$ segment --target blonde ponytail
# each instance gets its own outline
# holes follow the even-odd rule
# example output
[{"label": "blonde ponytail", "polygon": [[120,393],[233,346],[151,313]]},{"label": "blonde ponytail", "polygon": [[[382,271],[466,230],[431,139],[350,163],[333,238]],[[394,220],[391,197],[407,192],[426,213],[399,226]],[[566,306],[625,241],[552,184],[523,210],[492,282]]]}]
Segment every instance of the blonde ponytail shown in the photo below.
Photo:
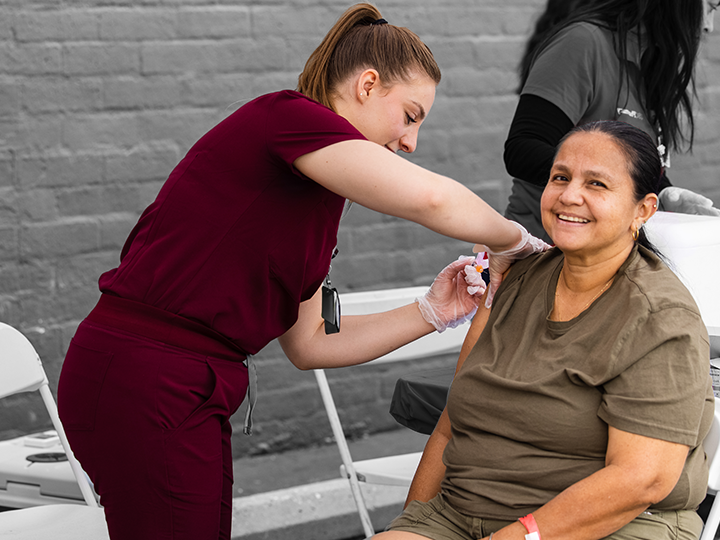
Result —
[{"label": "blonde ponytail", "polygon": [[298,80],[297,91],[331,108],[339,84],[360,68],[373,68],[377,70],[383,84],[387,86],[408,78],[411,72],[417,70],[425,73],[437,84],[442,76],[429,48],[412,32],[408,29],[387,24],[377,8],[367,3],[360,3],[351,7],[341,16],[309,58]]}]

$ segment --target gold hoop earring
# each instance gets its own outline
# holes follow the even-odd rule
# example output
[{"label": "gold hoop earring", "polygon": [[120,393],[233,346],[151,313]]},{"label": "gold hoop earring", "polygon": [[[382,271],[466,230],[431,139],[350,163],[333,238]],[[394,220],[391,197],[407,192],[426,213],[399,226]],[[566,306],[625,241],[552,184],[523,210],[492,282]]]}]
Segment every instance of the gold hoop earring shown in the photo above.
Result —
[{"label": "gold hoop earring", "polygon": [[634,229],[632,233],[632,237],[633,241],[637,242],[639,237],[639,227],[638,229]]}]

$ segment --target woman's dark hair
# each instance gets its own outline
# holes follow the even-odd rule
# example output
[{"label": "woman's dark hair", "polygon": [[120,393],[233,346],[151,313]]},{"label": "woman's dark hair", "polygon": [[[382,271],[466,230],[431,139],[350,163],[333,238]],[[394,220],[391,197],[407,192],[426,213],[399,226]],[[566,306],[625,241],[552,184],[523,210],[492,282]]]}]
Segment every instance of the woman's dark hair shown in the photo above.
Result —
[{"label": "woman's dark hair", "polygon": [[378,71],[381,83],[387,87],[399,81],[407,81],[415,70],[424,73],[438,85],[441,78],[440,70],[429,48],[412,32],[406,28],[392,25],[385,22],[377,8],[367,3],[359,3],[348,9],[335,24],[317,48],[310,56],[298,80],[297,91],[333,109],[333,98],[337,96],[338,85],[359,69],[373,68]]},{"label": "woman's dark hair", "polygon": [[[641,73],[643,106],[650,116],[650,120],[662,134],[665,144],[674,149],[680,149],[684,142],[691,148],[694,140],[694,122],[692,106],[692,99],[695,95],[694,77],[693,73],[702,34],[704,8],[702,0],[564,0],[569,5],[566,18],[551,27],[541,27],[542,35],[530,38],[536,43],[521,62],[520,87],[524,85],[533,61],[554,35],[571,24],[579,22],[589,22],[614,32],[616,39],[616,48],[621,61],[621,78],[630,76],[626,69],[628,34],[636,28],[643,29],[639,33],[642,55],[640,69]],[[548,1],[554,5],[553,9],[562,12],[555,1]]]},{"label": "woman's dark hair", "polygon": [[[634,200],[639,203],[647,194],[658,193],[660,181],[663,173],[663,169],[656,145],[650,136],[642,130],[624,122],[606,120],[590,122],[576,126],[565,135],[558,145],[558,149],[570,137],[574,134],[583,132],[602,133],[610,137],[621,150],[626,158],[628,171],[633,182]],[[638,243],[662,258],[662,254],[648,239],[642,226],[639,231]]]}]

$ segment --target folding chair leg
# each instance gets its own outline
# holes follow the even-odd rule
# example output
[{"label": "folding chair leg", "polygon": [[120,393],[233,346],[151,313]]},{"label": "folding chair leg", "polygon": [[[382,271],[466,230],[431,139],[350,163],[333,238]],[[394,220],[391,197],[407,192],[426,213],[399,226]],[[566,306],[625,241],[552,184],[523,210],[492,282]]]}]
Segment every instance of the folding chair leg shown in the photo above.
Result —
[{"label": "folding chair leg", "polygon": [[57,411],[57,407],[47,384],[43,384],[38,389],[41,396],[44,401],[54,427],[66,451],[67,458],[81,491],[87,505],[91,507],[99,507],[96,497],[90,486],[90,483],[85,475],[86,474],[72,452],[65,432]]},{"label": "folding chair leg", "polygon": [[362,524],[364,533],[368,538],[374,535],[374,529],[362,494],[357,476],[337,412],[327,380],[324,370],[320,369],[314,370],[323,401],[340,454],[347,473],[350,486]]},{"label": "folding chair leg", "polygon": [[709,513],[702,533],[701,540],[714,540],[720,521],[720,501],[718,498],[720,494],[717,494],[714,500]]}]

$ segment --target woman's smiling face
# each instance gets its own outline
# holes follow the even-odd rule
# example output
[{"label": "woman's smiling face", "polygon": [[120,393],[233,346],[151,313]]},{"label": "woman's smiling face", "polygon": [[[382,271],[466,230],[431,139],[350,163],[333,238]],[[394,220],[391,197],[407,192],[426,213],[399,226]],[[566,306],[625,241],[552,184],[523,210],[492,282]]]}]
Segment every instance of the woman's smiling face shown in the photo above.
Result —
[{"label": "woman's smiling face", "polygon": [[635,201],[633,181],[628,170],[628,159],[623,151],[609,135],[597,132],[580,132],[572,135],[561,145],[552,168],[549,180],[541,200],[542,221],[546,230],[556,245],[567,254],[575,254],[587,257],[607,257],[633,246],[632,231],[643,223],[640,217],[640,203]]}]

